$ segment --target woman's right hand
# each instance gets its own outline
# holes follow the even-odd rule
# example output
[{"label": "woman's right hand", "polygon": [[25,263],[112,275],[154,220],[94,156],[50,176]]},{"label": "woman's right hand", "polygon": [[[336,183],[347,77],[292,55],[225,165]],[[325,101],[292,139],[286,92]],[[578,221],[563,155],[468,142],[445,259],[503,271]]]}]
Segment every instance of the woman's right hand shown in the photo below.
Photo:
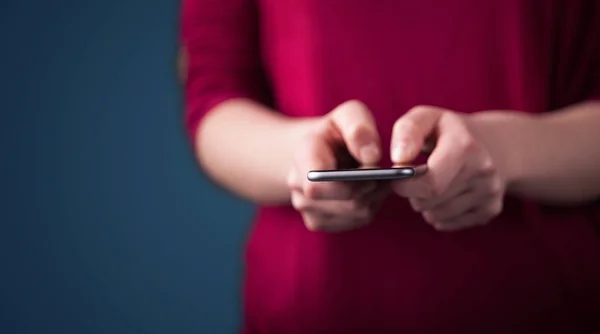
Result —
[{"label": "woman's right hand", "polygon": [[306,227],[312,231],[340,232],[357,228],[368,224],[389,190],[387,183],[372,181],[348,182],[309,182],[306,174],[312,170],[348,168],[363,166],[377,166],[381,157],[381,147],[376,125],[371,113],[363,103],[356,101],[349,101],[342,104],[323,117],[316,127],[301,144],[294,154],[294,164],[288,176],[288,186],[291,192],[292,206],[301,213]]}]

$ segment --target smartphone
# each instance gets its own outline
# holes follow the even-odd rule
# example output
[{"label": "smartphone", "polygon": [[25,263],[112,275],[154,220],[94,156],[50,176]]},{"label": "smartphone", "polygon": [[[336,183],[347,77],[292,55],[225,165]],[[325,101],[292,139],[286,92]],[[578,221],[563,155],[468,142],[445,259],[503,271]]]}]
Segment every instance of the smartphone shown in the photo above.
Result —
[{"label": "smartphone", "polygon": [[307,175],[308,180],[314,182],[348,181],[360,181],[383,180],[390,180],[405,179],[417,176],[425,173],[427,169],[427,165],[421,165],[417,166],[396,167],[388,168],[375,168],[353,169],[327,170],[317,170],[309,171]]}]

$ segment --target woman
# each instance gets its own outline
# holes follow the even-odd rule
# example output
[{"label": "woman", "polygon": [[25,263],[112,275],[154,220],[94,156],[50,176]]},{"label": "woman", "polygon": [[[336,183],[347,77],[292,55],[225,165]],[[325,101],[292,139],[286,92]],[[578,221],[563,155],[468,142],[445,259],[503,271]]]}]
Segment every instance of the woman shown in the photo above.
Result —
[{"label": "woman", "polygon": [[[260,205],[247,248],[244,293],[244,333],[600,333],[600,245],[597,201],[600,195],[600,134],[600,3],[592,0],[386,1],[294,0],[183,0],[182,37],[186,60],[186,124],[201,166],[210,177],[229,190]],[[411,164],[429,142],[435,145],[427,160],[428,172],[420,178],[386,183],[311,183],[306,180],[308,170],[337,168],[348,153],[361,165]]]}]

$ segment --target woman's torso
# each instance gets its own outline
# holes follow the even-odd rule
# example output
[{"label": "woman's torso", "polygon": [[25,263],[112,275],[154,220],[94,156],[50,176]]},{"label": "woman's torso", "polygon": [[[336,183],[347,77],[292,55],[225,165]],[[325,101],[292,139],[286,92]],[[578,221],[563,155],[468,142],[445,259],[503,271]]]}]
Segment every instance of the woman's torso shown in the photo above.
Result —
[{"label": "woman's torso", "polygon": [[[247,246],[245,288],[245,326],[249,333],[360,333],[411,332],[441,333],[554,331],[574,330],[600,310],[600,242],[585,209],[549,211],[531,203],[508,198],[503,214],[487,226],[457,233],[438,233],[425,224],[401,198],[390,197],[370,227],[343,234],[313,233],[304,228],[300,215],[289,207],[261,208]],[[421,103],[465,112],[502,108],[537,113],[585,100],[595,54],[588,52],[590,21],[598,12],[592,1],[478,0],[443,1],[353,0],[257,0],[261,21],[263,59],[277,110],[294,117],[321,115],[347,99],[362,99],[373,111],[387,153],[392,123],[408,109]]]}]

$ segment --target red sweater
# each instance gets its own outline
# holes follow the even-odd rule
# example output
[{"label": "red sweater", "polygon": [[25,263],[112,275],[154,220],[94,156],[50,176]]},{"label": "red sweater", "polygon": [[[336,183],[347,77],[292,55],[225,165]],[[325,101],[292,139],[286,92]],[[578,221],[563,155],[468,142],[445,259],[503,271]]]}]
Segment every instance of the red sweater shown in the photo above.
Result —
[{"label": "red sweater", "polygon": [[[189,69],[186,90],[186,122],[192,133],[206,112],[220,102],[233,97],[249,97],[269,105],[291,117],[322,115],[349,98],[362,100],[373,110],[387,153],[393,121],[410,108],[421,103],[466,112],[501,108],[537,114],[600,96],[600,1],[590,0],[420,0],[183,0],[183,42],[189,53]],[[504,212],[487,226],[454,233],[437,233],[412,211],[405,200],[391,195],[371,225],[351,232],[336,234],[308,232],[299,215],[292,207],[261,207],[247,245],[244,291],[244,332],[261,334],[366,333],[583,333],[586,325],[590,333],[600,333],[600,253],[599,218],[592,206],[557,210],[507,197]]]}]

